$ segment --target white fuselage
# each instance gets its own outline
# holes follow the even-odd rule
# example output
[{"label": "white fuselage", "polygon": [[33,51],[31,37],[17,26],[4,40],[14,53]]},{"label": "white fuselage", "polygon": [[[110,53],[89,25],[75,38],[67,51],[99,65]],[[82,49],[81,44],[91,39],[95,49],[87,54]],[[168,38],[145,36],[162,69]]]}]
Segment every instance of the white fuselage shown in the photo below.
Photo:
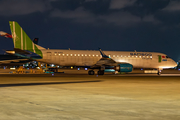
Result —
[{"label": "white fuselage", "polygon": [[[177,65],[175,61],[170,58],[166,58],[167,55],[163,54],[164,53],[150,52],[133,52],[115,51],[104,51],[105,54],[111,57],[111,58],[117,62],[124,62],[132,64],[134,68],[161,68],[159,69],[167,68],[171,68],[176,66]],[[99,51],[87,50],[67,50],[46,49],[42,50],[43,55],[43,59],[39,60],[39,61],[51,64],[54,64],[62,66],[91,66],[95,64],[101,57],[100,53]],[[163,56],[163,58],[159,58],[159,56]],[[165,59],[164,57],[165,55]]]}]

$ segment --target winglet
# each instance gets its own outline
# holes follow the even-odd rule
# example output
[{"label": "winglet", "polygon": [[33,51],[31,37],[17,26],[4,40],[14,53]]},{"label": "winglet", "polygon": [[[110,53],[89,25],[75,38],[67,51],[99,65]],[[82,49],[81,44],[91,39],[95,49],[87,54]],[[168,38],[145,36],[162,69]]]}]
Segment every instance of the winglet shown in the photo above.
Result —
[{"label": "winglet", "polygon": [[103,58],[109,58],[109,56],[105,55],[105,54],[101,49],[100,47],[99,50]]}]

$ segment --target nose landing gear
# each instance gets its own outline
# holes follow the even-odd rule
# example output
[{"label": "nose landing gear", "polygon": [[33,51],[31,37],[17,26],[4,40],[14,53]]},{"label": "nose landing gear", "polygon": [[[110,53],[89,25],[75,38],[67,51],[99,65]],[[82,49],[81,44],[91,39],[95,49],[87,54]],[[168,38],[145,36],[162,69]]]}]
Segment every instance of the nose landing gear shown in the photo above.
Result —
[{"label": "nose landing gear", "polygon": [[161,75],[161,70],[163,69],[158,69],[158,73],[156,74]]}]

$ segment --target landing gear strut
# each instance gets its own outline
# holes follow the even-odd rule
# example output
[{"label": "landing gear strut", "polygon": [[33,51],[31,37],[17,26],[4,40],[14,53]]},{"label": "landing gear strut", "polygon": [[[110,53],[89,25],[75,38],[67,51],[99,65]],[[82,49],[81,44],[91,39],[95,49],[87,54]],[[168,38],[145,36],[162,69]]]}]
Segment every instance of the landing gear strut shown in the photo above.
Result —
[{"label": "landing gear strut", "polygon": [[90,75],[94,75],[94,71],[93,70],[89,70],[88,73]]}]

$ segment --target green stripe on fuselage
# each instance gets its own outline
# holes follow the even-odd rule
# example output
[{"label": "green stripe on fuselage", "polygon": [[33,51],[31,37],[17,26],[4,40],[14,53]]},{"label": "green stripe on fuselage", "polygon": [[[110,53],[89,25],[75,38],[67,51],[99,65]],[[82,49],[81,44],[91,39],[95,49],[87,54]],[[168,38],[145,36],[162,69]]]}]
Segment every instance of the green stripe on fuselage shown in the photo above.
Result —
[{"label": "green stripe on fuselage", "polygon": [[161,59],[161,55],[157,56],[160,58],[158,59],[160,63],[162,60]]}]

